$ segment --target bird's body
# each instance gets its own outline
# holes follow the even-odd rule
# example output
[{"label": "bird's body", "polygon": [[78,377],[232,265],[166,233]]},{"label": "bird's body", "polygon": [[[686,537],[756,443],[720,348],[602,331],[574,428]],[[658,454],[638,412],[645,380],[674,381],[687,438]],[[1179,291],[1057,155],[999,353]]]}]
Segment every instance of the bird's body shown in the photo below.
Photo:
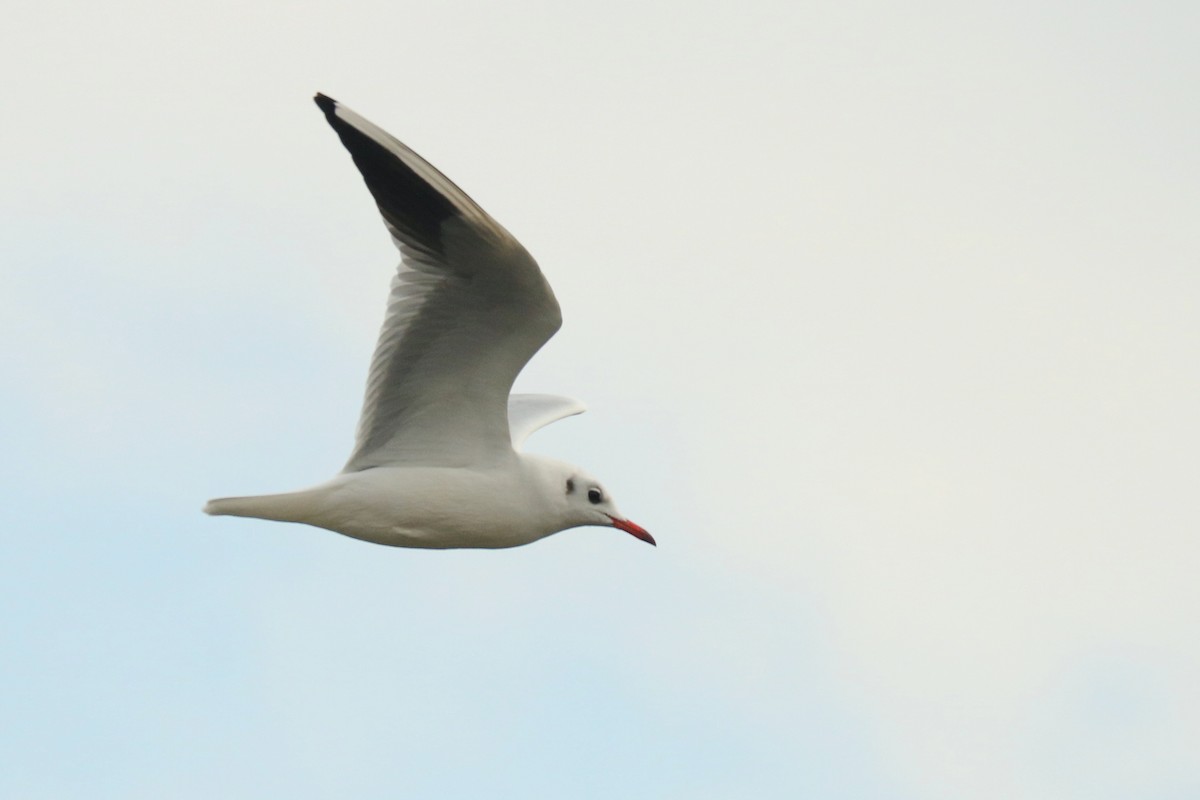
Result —
[{"label": "bird's body", "polygon": [[206,513],[305,523],[378,544],[427,548],[505,548],[529,543],[561,530],[582,525],[614,526],[652,544],[652,536],[619,514],[599,482],[575,466],[519,452],[521,441],[538,428],[584,409],[577,401],[550,395],[509,395],[516,374],[562,324],[558,302],[536,263],[520,244],[457,187],[415,153],[377,127],[322,94],[315,99],[356,163],[402,256],[370,371],[356,445],[343,471],[329,481],[306,490],[281,494],[216,499],[205,505]]},{"label": "bird's body", "polygon": [[392,546],[430,548],[504,548],[527,544],[571,525],[565,502],[557,515],[545,512],[556,507],[560,490],[556,476],[564,465],[534,456],[515,454],[511,462],[472,468],[406,466],[373,468],[362,472],[342,473],[323,484],[297,492],[214,501],[212,513],[250,516],[281,521],[306,523],[370,542]]}]

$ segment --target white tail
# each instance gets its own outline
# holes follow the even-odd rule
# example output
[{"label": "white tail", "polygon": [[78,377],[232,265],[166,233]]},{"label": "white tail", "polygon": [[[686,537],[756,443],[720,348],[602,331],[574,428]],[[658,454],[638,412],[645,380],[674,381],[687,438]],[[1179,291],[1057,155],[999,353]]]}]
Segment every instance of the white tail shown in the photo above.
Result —
[{"label": "white tail", "polygon": [[208,501],[203,509],[207,515],[226,515],[292,522],[308,522],[314,510],[314,499],[311,490],[291,493],[253,496],[218,498]]}]

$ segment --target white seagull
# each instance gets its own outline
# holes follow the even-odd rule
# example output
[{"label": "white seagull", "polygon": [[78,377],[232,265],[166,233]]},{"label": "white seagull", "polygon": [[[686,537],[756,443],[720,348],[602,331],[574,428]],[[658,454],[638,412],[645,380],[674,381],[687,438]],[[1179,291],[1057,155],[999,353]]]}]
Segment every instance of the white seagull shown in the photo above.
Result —
[{"label": "white seagull", "polygon": [[619,512],[606,488],[584,470],[556,460],[518,452],[523,441],[538,428],[585,410],[577,400],[547,395],[509,395],[518,372],[561,326],[561,309],[534,259],[519,242],[446,177],[409,148],[367,120],[323,94],[314,99],[354,160],[402,257],[391,286],[387,312],[372,361],[354,450],[341,473],[321,485],[292,493],[213,499],[204,508],[205,513],[304,523],[383,545],[425,548],[504,548],[526,544],[566,529],[588,525],[615,527],[653,545],[653,536]]}]

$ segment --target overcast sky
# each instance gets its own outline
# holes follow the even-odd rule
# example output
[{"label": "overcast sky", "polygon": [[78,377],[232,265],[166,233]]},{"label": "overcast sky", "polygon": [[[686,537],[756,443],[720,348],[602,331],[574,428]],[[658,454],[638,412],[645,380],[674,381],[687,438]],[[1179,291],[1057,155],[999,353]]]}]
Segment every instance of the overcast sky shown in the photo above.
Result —
[{"label": "overcast sky", "polygon": [[[30,798],[885,798],[901,800],[1182,799],[1200,796],[1200,509],[1200,154],[1200,13],[1194,3],[564,2],[8,2],[0,42],[6,113],[0,129],[0,504],[0,796]],[[580,396],[592,410],[537,434],[529,448],[577,463],[604,479],[625,513],[656,535],[657,550],[611,529],[577,529],[510,552],[427,552],[382,548],[307,527],[202,516],[207,497],[294,489],[328,479],[346,460],[395,253],[351,161],[309,98],[327,92],[404,140],[464,188],[533,252],[560,298],[566,324],[518,381],[519,389]]]}]

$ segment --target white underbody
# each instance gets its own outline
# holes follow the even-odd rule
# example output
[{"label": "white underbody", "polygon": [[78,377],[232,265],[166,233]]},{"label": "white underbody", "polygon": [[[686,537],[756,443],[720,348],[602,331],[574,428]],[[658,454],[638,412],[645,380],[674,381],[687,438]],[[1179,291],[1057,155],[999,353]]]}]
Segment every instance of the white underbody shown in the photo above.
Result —
[{"label": "white underbody", "polygon": [[302,523],[326,529],[369,542],[391,546],[425,548],[505,548],[527,544],[580,522],[568,519],[564,503],[563,514],[547,513],[558,506],[559,485],[542,479],[544,472],[555,471],[555,462],[514,452],[512,458],[485,468],[406,466],[387,466],[341,474],[324,484],[293,493],[213,500],[205,510],[211,514],[241,516]]}]

